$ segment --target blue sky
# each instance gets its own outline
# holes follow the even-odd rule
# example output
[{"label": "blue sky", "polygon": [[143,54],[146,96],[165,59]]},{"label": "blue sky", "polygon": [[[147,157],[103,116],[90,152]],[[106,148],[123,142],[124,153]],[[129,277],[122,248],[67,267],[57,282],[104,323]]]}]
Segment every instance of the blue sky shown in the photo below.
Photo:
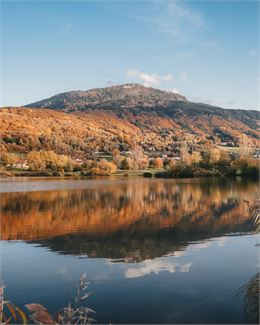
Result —
[{"label": "blue sky", "polygon": [[259,1],[181,1],[165,0],[79,1],[14,1],[2,0],[1,5],[2,22],[1,26],[2,42],[2,87],[3,93],[1,105],[23,105],[64,91],[100,87],[121,83],[137,82],[145,85],[181,93],[191,100],[232,108],[259,109],[259,101],[257,97],[258,75]]}]

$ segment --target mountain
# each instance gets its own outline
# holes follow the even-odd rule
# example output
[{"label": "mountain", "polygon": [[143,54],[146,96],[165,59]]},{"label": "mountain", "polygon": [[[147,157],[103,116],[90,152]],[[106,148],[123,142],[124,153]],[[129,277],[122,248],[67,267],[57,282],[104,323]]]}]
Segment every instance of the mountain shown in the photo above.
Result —
[{"label": "mountain", "polygon": [[181,141],[185,139],[195,147],[215,146],[223,142],[232,146],[237,145],[242,134],[246,134],[252,145],[256,146],[258,138],[259,112],[246,110],[225,109],[200,103],[191,102],[181,95],[135,84],[127,84],[123,85],[94,89],[86,91],[73,91],[56,95],[50,98],[22,107],[16,107],[2,108],[0,112],[1,124],[1,141],[8,151],[21,152],[44,149],[79,157],[85,157],[96,151],[111,151],[115,148],[122,150],[129,150],[134,143],[141,145],[145,151],[151,154],[158,151],[167,154],[175,152]]},{"label": "mountain", "polygon": [[258,111],[226,109],[201,103],[196,103],[188,101],[185,97],[179,94],[171,92],[143,86],[138,84],[126,84],[102,88],[97,88],[85,91],[71,91],[59,94],[37,102],[26,105],[25,107],[38,108],[48,108],[70,112],[92,110],[111,110],[115,112],[121,112],[129,109],[133,112],[137,112],[141,110],[145,110],[144,112],[156,111],[157,114],[162,115],[162,114],[173,117],[179,114],[197,115],[210,114],[228,118],[234,118],[239,120],[252,126],[256,126],[253,120],[259,118]]},{"label": "mountain", "polygon": [[111,111],[121,118],[132,114],[139,117],[143,114],[157,115],[163,117],[167,117],[174,120],[186,116],[191,118],[202,117],[219,117],[232,122],[237,120],[253,129],[257,128],[259,117],[259,112],[251,110],[231,109],[226,109],[201,103],[196,103],[188,101],[185,97],[176,93],[161,90],[150,87],[146,87],[138,84],[126,84],[108,87],[92,89],[87,91],[73,91],[62,93],[46,99],[26,105],[26,107],[35,108],[48,108],[57,110],[61,110],[65,112],[74,112],[96,110],[100,110]]},{"label": "mountain", "polygon": [[27,105],[27,107],[61,109],[69,112],[74,111],[99,108],[107,109],[126,108],[145,108],[159,106],[166,106],[169,102],[176,101],[188,101],[185,97],[175,93],[163,91],[161,90],[143,86],[136,84],[126,84],[122,85],[114,86],[103,88],[98,88],[85,91],[72,91],[59,94],[44,100]]}]

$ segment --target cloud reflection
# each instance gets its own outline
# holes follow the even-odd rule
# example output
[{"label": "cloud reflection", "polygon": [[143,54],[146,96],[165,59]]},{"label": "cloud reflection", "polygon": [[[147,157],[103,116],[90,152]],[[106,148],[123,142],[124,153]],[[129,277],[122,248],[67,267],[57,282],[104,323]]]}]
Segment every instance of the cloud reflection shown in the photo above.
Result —
[{"label": "cloud reflection", "polygon": [[141,267],[129,268],[125,271],[125,277],[128,278],[136,278],[145,276],[151,274],[159,274],[159,273],[164,271],[172,273],[178,272],[185,273],[189,272],[191,267],[192,263],[172,263],[155,260],[147,260],[141,263]]}]

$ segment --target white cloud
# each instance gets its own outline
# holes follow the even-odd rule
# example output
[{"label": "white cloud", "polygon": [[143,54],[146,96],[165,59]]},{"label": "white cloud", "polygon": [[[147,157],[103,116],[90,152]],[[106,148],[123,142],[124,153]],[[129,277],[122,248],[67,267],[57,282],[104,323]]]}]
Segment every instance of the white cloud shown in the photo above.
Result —
[{"label": "white cloud", "polygon": [[251,49],[248,54],[249,57],[253,57],[257,56],[258,52],[257,49]]},{"label": "white cloud", "polygon": [[184,82],[188,83],[189,81],[188,75],[185,73],[183,72],[179,74],[179,79]]},{"label": "white cloud", "polygon": [[172,81],[173,78],[171,74],[164,75],[150,74],[141,71],[135,70],[127,70],[126,73],[127,76],[133,78],[135,78],[141,80],[144,84],[146,87],[151,86],[160,85],[161,83],[168,82]]},{"label": "white cloud", "polygon": [[154,273],[152,274],[157,274],[163,271],[167,271],[168,272],[173,273],[177,271],[184,273],[189,272],[192,265],[192,263],[170,263],[162,261],[156,260],[147,260],[141,263],[141,267],[134,268],[130,268],[126,270],[125,275],[126,278],[136,278],[145,276]]},{"label": "white cloud", "polygon": [[180,94],[179,90],[175,88],[170,91],[177,94]]}]

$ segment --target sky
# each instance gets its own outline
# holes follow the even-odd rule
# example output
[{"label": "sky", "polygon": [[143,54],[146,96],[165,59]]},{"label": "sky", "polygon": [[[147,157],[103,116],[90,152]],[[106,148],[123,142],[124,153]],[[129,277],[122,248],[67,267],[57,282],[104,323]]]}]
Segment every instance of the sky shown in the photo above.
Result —
[{"label": "sky", "polygon": [[216,1],[206,0],[202,1],[146,0],[103,0],[43,1],[1,0],[1,11],[1,106],[19,106],[49,97],[58,93],[74,90],[86,90],[91,88],[102,87],[124,83],[136,83],[180,93],[192,101],[201,102],[228,108],[259,109],[260,104],[258,88],[259,84],[259,1]]}]

